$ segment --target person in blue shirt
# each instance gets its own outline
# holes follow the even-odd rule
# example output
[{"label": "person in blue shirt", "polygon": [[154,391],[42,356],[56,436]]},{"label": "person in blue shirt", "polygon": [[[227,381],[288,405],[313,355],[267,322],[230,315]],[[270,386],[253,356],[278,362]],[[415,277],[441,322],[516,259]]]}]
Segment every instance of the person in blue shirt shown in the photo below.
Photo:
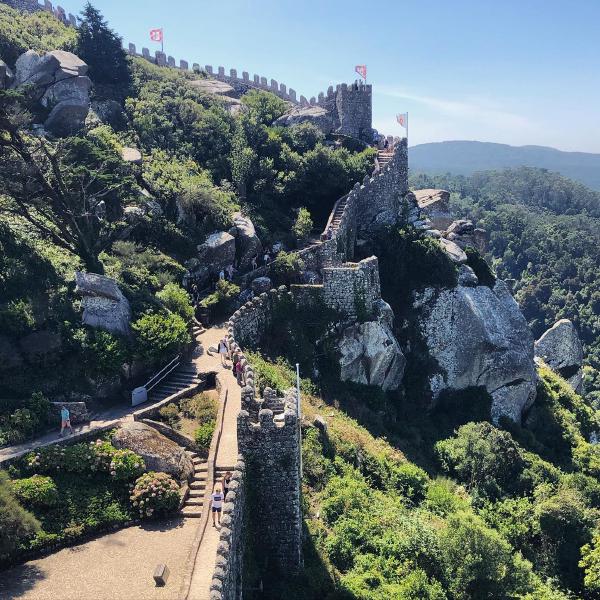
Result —
[{"label": "person in blue shirt", "polygon": [[63,437],[63,432],[65,428],[69,429],[71,434],[75,433],[74,432],[70,422],[70,412],[65,405],[61,405],[61,428],[60,432],[59,437]]}]

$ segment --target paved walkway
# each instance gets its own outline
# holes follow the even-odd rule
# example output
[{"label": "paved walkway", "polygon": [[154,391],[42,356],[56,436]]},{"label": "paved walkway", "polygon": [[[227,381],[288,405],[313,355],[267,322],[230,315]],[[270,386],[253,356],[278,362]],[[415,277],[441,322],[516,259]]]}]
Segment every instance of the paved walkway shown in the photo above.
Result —
[{"label": "paved walkway", "polygon": [[[241,390],[230,368],[221,367],[220,358],[216,353],[211,356],[206,352],[200,359],[199,366],[206,370],[216,370],[219,374],[224,388],[228,393],[228,397],[223,418],[223,430],[215,463],[215,471],[220,468],[231,468],[235,466],[238,456],[237,433],[237,416],[241,408]],[[219,540],[219,530],[212,527],[212,518],[209,514],[210,520],[205,531],[196,557],[188,599],[193,600],[210,600],[210,586],[216,559],[216,553]],[[211,346],[216,346],[218,342],[225,334],[225,330],[216,327],[207,330],[200,338],[206,351]]]},{"label": "paved walkway", "polygon": [[[177,519],[126,528],[77,546],[66,548],[40,559],[31,561],[0,573],[0,599],[8,600],[177,600],[187,558],[191,549],[199,519]],[[152,575],[158,563],[166,563],[171,573],[165,587],[156,587]]]},{"label": "paved walkway", "polygon": [[[90,542],[62,550],[43,558],[20,565],[0,574],[0,599],[60,600],[176,600],[185,574],[184,570],[202,519],[177,519],[168,522],[132,527],[108,534]],[[193,359],[199,372],[216,371],[229,394],[223,420],[223,430],[215,467],[233,467],[237,461],[237,415],[241,407],[240,389],[230,368],[222,368],[218,354],[208,352],[209,346],[216,346],[226,331],[218,326],[208,329],[198,337],[204,351]],[[190,600],[202,600],[210,598],[209,589],[215,564],[219,533],[209,521],[196,556],[189,596]],[[115,418],[92,421],[85,431],[129,418],[138,407],[122,407],[123,414],[110,414]],[[166,562],[171,572],[166,587],[155,587],[152,575],[156,564]],[[56,441],[56,434],[50,434],[21,447],[6,449],[11,455]]]}]

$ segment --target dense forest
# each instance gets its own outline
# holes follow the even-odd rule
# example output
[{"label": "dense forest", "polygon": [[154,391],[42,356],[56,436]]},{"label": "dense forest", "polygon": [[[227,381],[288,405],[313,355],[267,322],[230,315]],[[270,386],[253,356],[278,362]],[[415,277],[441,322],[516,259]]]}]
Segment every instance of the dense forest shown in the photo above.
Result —
[{"label": "dense forest", "polygon": [[413,188],[443,187],[451,192],[451,208],[457,216],[470,218],[489,232],[488,259],[502,279],[514,280],[513,292],[537,339],[557,319],[570,318],[577,327],[586,351],[588,367],[586,373],[588,391],[596,396],[599,388],[600,350],[600,281],[597,274],[600,261],[600,194],[547,169],[524,168],[476,173],[469,177],[452,175],[438,176],[413,175],[410,182]]}]

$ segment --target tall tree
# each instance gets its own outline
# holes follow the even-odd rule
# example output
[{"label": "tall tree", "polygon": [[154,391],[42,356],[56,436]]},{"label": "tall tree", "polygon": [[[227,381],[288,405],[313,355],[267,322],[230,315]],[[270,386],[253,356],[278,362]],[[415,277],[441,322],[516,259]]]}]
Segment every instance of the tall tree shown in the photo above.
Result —
[{"label": "tall tree", "polygon": [[122,199],[130,194],[134,181],[129,168],[115,151],[104,147],[86,138],[72,137],[53,142],[30,134],[25,127],[28,121],[23,105],[23,97],[15,91],[0,91],[0,214],[16,216],[26,221],[39,235],[80,258],[90,272],[103,273],[103,266],[99,258],[100,253],[114,241],[125,226],[120,218]]},{"label": "tall tree", "polygon": [[122,40],[115,32],[108,27],[107,23],[100,12],[88,2],[81,13],[82,17],[79,32],[76,52],[78,56],[88,64],[90,69],[90,77],[94,83],[107,84],[117,84],[127,87],[130,82],[130,73],[125,52],[122,47]]}]

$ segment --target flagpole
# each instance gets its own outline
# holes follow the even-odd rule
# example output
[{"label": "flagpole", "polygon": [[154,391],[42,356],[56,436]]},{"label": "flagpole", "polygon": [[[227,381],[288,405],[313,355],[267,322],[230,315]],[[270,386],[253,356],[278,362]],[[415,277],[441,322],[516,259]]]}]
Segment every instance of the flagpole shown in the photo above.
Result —
[{"label": "flagpole", "polygon": [[165,54],[164,53],[164,35],[163,28],[161,28],[161,53]]}]

